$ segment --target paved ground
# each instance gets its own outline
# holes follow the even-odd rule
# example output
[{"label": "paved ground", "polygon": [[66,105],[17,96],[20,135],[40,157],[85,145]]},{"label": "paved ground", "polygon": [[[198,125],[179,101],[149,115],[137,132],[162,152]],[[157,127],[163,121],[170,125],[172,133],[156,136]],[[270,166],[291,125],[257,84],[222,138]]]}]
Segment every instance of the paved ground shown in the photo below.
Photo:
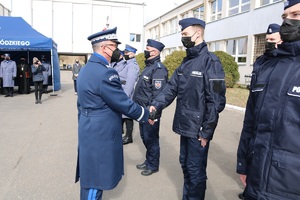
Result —
[{"label": "paved ground", "polygon": [[[18,199],[33,200],[74,200],[79,199],[79,184],[74,184],[77,149],[77,121],[76,98],[74,94],[70,71],[61,71],[62,92],[56,96],[42,95],[43,105],[36,105],[33,93],[26,95],[16,95],[12,98],[0,97],[0,200],[14,200]],[[135,123],[134,136],[134,143],[124,146],[125,170],[125,175],[117,187],[113,190],[104,192],[103,199],[128,200],[181,200],[183,177],[179,162],[179,136],[171,131],[174,109],[174,103],[163,114],[161,125],[160,141],[161,149],[160,171],[148,177],[141,176],[135,165],[143,162],[145,151],[137,130],[139,124]],[[210,145],[208,168],[208,186],[206,200],[231,200],[238,199],[237,194],[242,190],[241,185],[235,170],[236,151],[243,119],[243,112],[227,108],[220,114],[220,121],[213,140]]]}]

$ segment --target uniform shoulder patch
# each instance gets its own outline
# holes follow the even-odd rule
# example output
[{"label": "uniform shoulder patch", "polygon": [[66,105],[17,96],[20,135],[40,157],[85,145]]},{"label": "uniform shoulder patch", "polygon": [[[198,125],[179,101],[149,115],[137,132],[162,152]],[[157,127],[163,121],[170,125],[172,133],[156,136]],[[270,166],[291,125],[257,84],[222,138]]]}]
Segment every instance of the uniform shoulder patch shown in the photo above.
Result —
[{"label": "uniform shoulder patch", "polygon": [[117,74],[113,74],[115,75],[111,75],[109,78],[109,81],[112,81],[114,78],[119,79],[119,76]]}]

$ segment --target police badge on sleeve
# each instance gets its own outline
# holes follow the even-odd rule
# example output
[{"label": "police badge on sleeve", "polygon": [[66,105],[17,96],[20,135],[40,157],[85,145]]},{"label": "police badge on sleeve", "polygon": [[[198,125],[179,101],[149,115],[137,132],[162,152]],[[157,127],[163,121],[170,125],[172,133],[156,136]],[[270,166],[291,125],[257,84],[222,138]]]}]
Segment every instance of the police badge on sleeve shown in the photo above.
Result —
[{"label": "police badge on sleeve", "polygon": [[160,89],[162,85],[162,81],[160,80],[154,80],[154,84],[156,89]]}]

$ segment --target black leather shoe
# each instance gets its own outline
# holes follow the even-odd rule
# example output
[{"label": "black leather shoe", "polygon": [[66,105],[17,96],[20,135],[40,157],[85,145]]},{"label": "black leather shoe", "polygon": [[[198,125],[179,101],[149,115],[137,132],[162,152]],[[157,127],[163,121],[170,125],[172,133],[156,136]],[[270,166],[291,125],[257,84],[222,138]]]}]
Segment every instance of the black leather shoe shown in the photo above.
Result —
[{"label": "black leather shoe", "polygon": [[239,199],[244,199],[244,195],[242,191],[241,193],[238,194]]},{"label": "black leather shoe", "polygon": [[136,168],[140,170],[146,170],[147,168],[146,164],[142,163],[144,164],[140,164],[136,165]]},{"label": "black leather shoe", "polygon": [[123,145],[125,145],[133,142],[133,140],[131,139],[128,138],[130,137],[124,137],[122,143],[123,141]]},{"label": "black leather shoe", "polygon": [[6,95],[5,96],[5,97],[9,97],[11,95],[8,94]]},{"label": "black leather shoe", "polygon": [[158,170],[153,171],[155,170],[153,170],[147,169],[141,172],[141,174],[145,176],[148,176],[153,174],[154,173],[158,172]]}]

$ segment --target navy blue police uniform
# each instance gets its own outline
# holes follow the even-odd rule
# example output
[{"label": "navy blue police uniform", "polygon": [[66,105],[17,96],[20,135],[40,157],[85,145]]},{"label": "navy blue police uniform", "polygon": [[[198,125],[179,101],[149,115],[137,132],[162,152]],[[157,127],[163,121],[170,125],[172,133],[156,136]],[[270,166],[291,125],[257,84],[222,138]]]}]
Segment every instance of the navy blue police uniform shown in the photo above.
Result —
[{"label": "navy blue police uniform", "polygon": [[[276,59],[273,59],[277,54],[276,48],[268,50],[267,46],[266,44],[266,49],[265,53],[261,56],[257,58],[253,65],[253,70],[251,74],[250,92],[248,97],[243,125],[242,133],[241,134],[242,138],[238,147],[237,156],[237,165],[236,169],[237,173],[245,175],[249,174],[251,164],[254,151],[253,146],[255,138],[254,131],[253,133],[253,128],[255,124],[255,120],[256,116],[254,111],[258,109],[256,102],[258,99],[263,98],[261,95],[262,91],[265,86],[265,83],[274,68],[273,66],[276,62]],[[279,33],[280,29],[280,25],[276,24],[270,24],[267,29],[266,35],[270,34]],[[241,199],[245,195],[239,195]]]},{"label": "navy blue police uniform", "polygon": [[[176,69],[165,88],[151,104],[159,111],[171,104],[177,96],[177,100],[176,109],[173,122],[173,131],[181,136],[180,147],[180,161],[184,176],[183,196],[183,200],[193,200],[204,199],[205,195],[207,175],[206,171],[209,142],[204,148],[200,144],[199,137],[207,139],[209,141],[213,138],[214,131],[217,125],[219,114],[225,107],[225,91],[224,72],[221,64],[218,58],[207,50],[207,45],[204,41],[198,45],[186,49],[187,56],[183,60],[180,66]],[[195,18],[186,18],[179,22],[183,30],[188,27],[194,25],[199,25],[205,28],[205,22]]]},{"label": "navy blue police uniform", "polygon": [[[168,70],[161,62],[159,55],[153,58],[145,60],[145,68],[141,74],[137,82],[133,96],[133,100],[140,105],[145,107],[149,107],[151,102],[162,90],[165,86],[167,82],[168,78]],[[142,175],[150,175],[154,172],[158,172],[159,168],[160,149],[159,142],[159,130],[161,113],[157,113],[156,118],[157,122],[153,125],[148,124],[150,123],[141,124],[139,125],[140,129],[140,134],[143,142],[146,148],[146,158],[143,164],[137,166],[138,169],[143,169]],[[147,46],[155,48],[161,52],[165,46],[163,44],[157,41],[148,38],[146,47]]]},{"label": "navy blue police uniform", "polygon": [[[132,99],[133,94],[136,81],[137,81],[139,73],[139,69],[140,69],[138,65],[135,57],[133,57],[129,58],[129,55],[125,54],[127,55],[123,55],[124,59],[123,61],[118,62],[115,68],[118,73],[119,74],[122,85],[122,87],[127,96]],[[128,118],[127,116],[123,115],[122,124],[126,123],[126,132],[123,138],[122,138],[124,146],[125,145],[133,142],[132,135],[134,123],[133,124],[133,119]],[[127,44],[125,46],[124,53],[126,53],[131,52],[135,54],[137,50],[137,49]]]},{"label": "navy blue police uniform", "polygon": [[[299,169],[300,165],[300,153],[299,149],[300,143],[300,129],[299,125],[300,121],[300,86],[300,34],[297,35],[298,39],[290,39],[296,32],[289,32],[293,29],[293,24],[286,25],[291,19],[285,19],[280,29],[281,38],[284,42],[278,46],[278,49],[274,50],[273,57],[254,70],[251,93],[247,105],[244,122],[239,144],[238,153],[237,172],[241,174],[247,173],[245,195],[245,199],[250,200],[262,199],[267,200],[279,199],[281,200],[300,199],[300,188],[298,185],[300,181]],[[251,147],[250,138],[255,138],[252,145],[253,151],[251,166],[250,169],[244,159],[247,150]],[[285,8],[286,9],[294,5],[300,3],[300,0],[287,1]]]},{"label": "navy blue police uniform", "polygon": [[[121,179],[124,172],[122,137],[121,123],[122,119],[122,113],[142,123],[146,122],[149,116],[148,110],[133,102],[124,92],[118,74],[115,69],[111,68],[107,60],[100,54],[94,52],[91,56],[86,65],[82,68],[77,80],[77,84],[78,99],[77,103],[78,113],[78,159],[77,164],[76,183],[80,178],[81,194],[81,200],[92,199],[101,199],[102,191],[113,189]],[[108,40],[119,43],[116,37],[116,28],[94,34],[88,38],[93,44]]]}]

